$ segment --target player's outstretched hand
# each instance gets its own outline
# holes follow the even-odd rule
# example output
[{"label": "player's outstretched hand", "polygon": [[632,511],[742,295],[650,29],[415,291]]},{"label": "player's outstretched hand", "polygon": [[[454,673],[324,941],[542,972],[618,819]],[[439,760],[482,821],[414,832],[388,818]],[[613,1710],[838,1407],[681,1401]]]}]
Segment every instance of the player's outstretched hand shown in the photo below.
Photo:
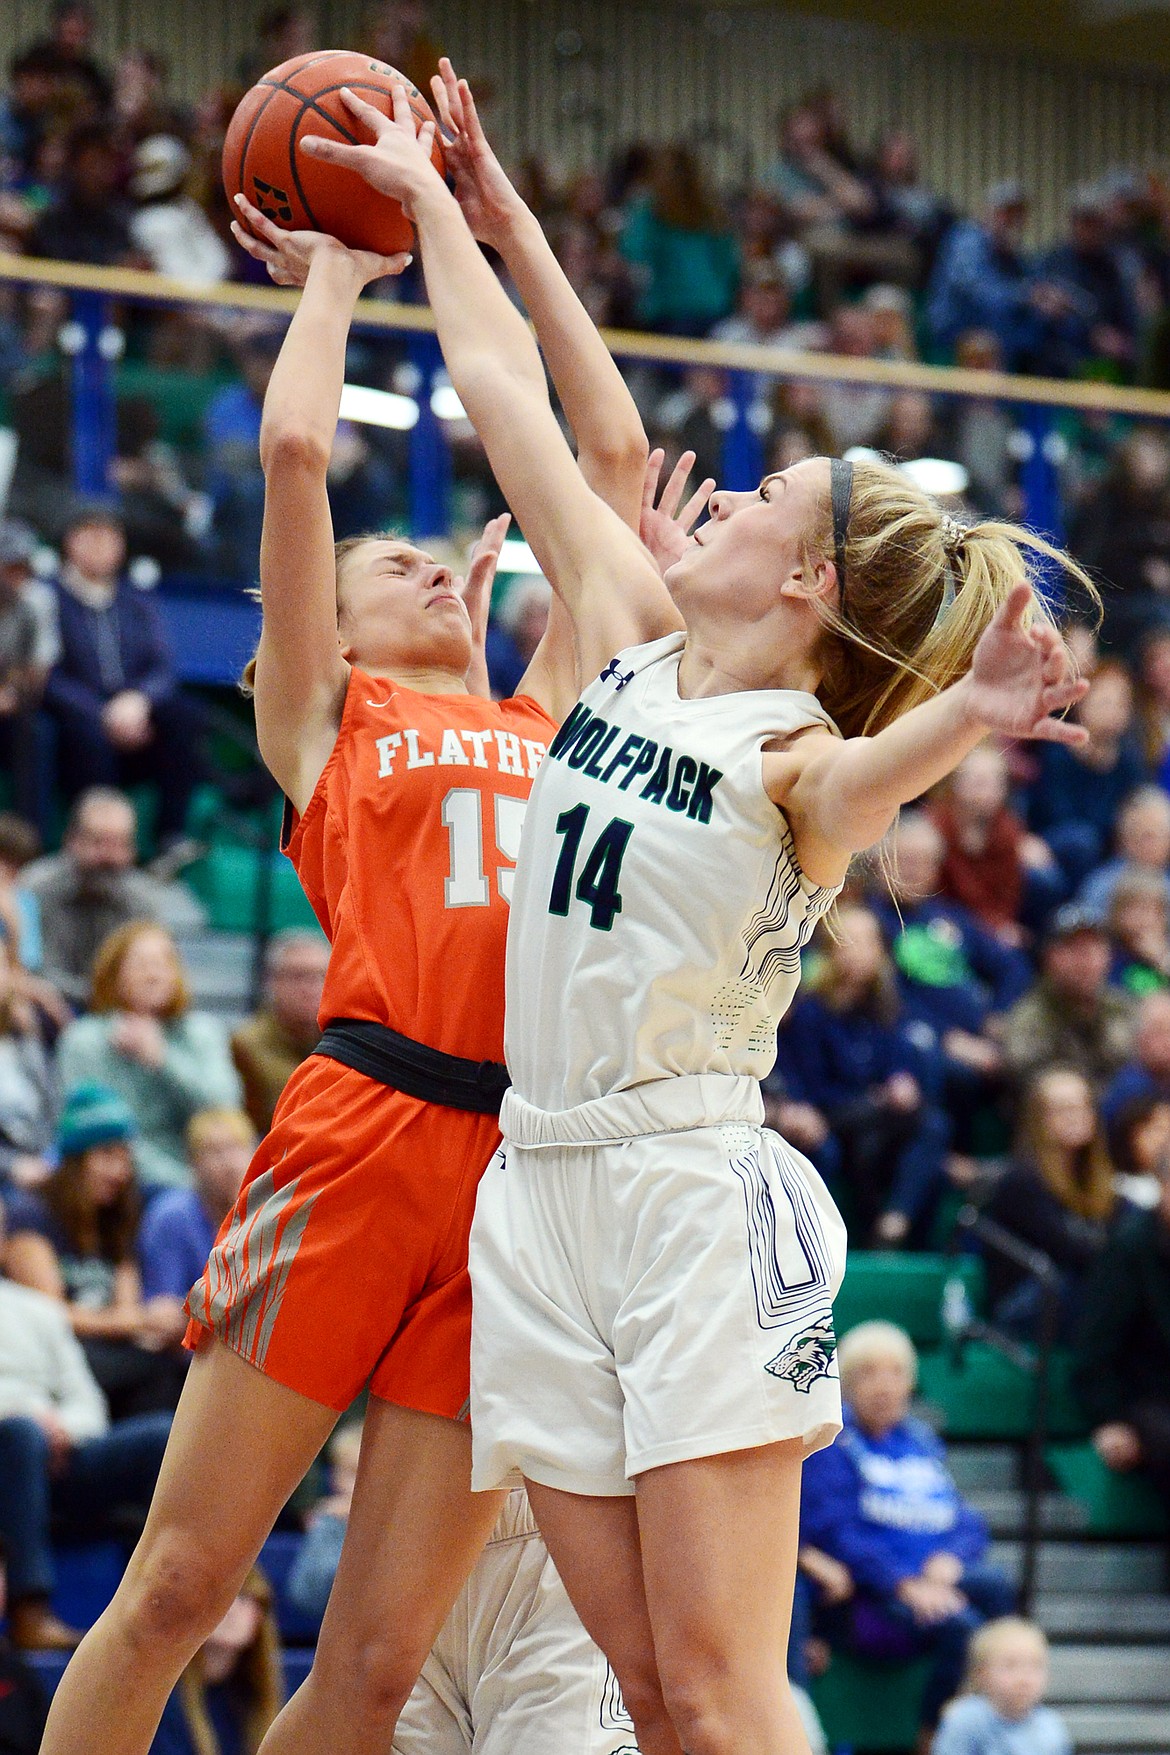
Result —
[{"label": "player's outstretched hand", "polygon": [[685,553],[691,529],[705,508],[716,483],[708,477],[679,510],[679,504],[697,455],[692,451],[683,452],[655,504],[661,470],[665,459],[664,450],[656,449],[649,454],[644,481],[640,525],[640,536],[662,574]]},{"label": "player's outstretched hand", "polygon": [[340,97],[358,125],[371,136],[374,144],[353,144],[316,135],[300,136],[299,148],[311,157],[357,172],[371,187],[398,200],[409,217],[413,216],[413,200],[429,181],[439,180],[431,159],[437,124],[428,121],[415,134],[415,120],[404,83],[393,81],[393,118],[387,116],[344,87]]},{"label": "player's outstretched hand", "polygon": [[465,681],[470,692],[490,699],[490,687],[486,659],[486,638],[493,585],[503,544],[511,523],[511,513],[504,513],[488,521],[480,537],[472,549],[466,578],[456,577],[454,584],[468,611],[471,622],[473,639],[473,656]]},{"label": "player's outstretched hand", "polygon": [[238,220],[233,220],[231,229],[238,242],[254,259],[264,262],[272,279],[280,286],[304,286],[313,257],[321,250],[348,256],[354,264],[363,285],[382,278],[400,274],[412,259],[408,252],[386,257],[372,252],[351,250],[329,235],[307,230],[290,231],[279,228],[243,195],[235,196],[235,204],[250,231]]},{"label": "player's outstretched hand", "polygon": [[981,637],[975,649],[971,670],[963,682],[969,710],[977,722],[1004,735],[1078,745],[1086,742],[1089,734],[1078,724],[1056,717],[1080,700],[1088,690],[1088,681],[1073,676],[1069,656],[1059,633],[1049,622],[1037,618],[1029,627],[1024,621],[1034,600],[1031,586],[1023,581],[1012,590]]},{"label": "player's outstretched hand", "polygon": [[499,250],[522,203],[486,138],[468,82],[457,76],[449,59],[444,56],[439,61],[440,72],[431,79],[432,93],[439,116],[447,168],[454,180],[454,192],[469,226],[478,241]]}]

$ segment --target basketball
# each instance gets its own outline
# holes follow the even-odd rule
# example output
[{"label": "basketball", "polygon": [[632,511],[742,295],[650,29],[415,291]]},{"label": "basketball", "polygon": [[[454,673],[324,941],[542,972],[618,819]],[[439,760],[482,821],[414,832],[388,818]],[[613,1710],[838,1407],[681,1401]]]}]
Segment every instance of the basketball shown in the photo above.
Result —
[{"label": "basketball", "polygon": [[[330,234],[349,247],[390,255],[412,248],[414,230],[399,204],[369,187],[354,171],[315,160],[298,149],[301,137],[315,134],[336,137],[350,143],[367,144],[367,138],[343,103],[340,93],[344,86],[387,115],[392,115],[392,80],[402,77],[389,65],[353,51],[320,51],[295,57],[276,66],[245,94],[234,113],[225,138],[222,161],[223,182],[235,217],[244,224],[233,199],[240,192],[278,226],[288,230],[306,229]],[[424,96],[405,79],[417,130],[436,117]],[[432,157],[441,174],[445,167],[437,132]]]}]

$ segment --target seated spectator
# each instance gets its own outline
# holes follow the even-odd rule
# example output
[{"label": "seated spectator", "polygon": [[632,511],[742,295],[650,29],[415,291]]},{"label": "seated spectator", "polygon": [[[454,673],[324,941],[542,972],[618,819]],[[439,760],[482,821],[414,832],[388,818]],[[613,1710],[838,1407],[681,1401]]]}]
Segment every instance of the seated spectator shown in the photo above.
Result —
[{"label": "seated spectator", "polygon": [[256,1144],[256,1132],[248,1114],[236,1109],[210,1109],[197,1112],[188,1124],[187,1139],[193,1186],[161,1192],[147,1207],[138,1235],[138,1260],[143,1296],[147,1301],[163,1297],[183,1302],[203,1271],[220,1226],[237,1195]]},{"label": "seated spectator", "polygon": [[[854,446],[874,445],[888,419],[894,398],[892,392],[884,386],[855,382],[838,381],[825,384],[819,394],[820,412],[829,432],[833,453],[840,454]],[[863,306],[840,303],[831,310],[826,346],[829,352],[858,360],[878,358],[878,330],[873,313]]]},{"label": "seated spectator", "polygon": [[130,209],[120,194],[121,154],[115,129],[104,121],[82,122],[67,142],[64,170],[59,191],[32,231],[29,248],[34,255],[102,267],[144,267],[149,265],[133,243]]},{"label": "seated spectator", "polygon": [[[965,501],[981,517],[1020,519],[1023,515],[1023,503],[1017,482],[1018,462],[1012,453],[1017,422],[1009,406],[985,396],[946,397],[937,413],[943,455],[959,462],[969,472]],[[1005,363],[997,337],[986,330],[974,329],[961,332],[954,345],[955,366],[972,371],[1002,371]]]},{"label": "seated spectator", "polygon": [[1128,659],[1146,636],[1170,626],[1170,441],[1159,427],[1133,430],[1115,446],[1105,478],[1086,495],[1070,527],[1070,546],[1079,561],[1103,582],[1103,639]]},{"label": "seated spectator", "polygon": [[648,191],[636,197],[626,214],[620,249],[637,276],[636,318],[640,327],[674,335],[702,337],[733,309],[736,297],[739,269],[737,244],[703,178],[698,162],[688,146],[679,143],[654,149]]},{"label": "seated spectator", "polygon": [[1111,1121],[1124,1104],[1136,1098],[1156,1097],[1160,1100],[1170,1101],[1170,993],[1159,991],[1145,994],[1138,1004],[1134,1018],[1131,1054],[1127,1064],[1119,1070],[1106,1089],[1101,1105],[1107,1121]]},{"label": "seated spectator", "polygon": [[906,1030],[894,972],[876,917],[869,909],[851,904],[840,909],[832,936],[824,940],[822,965],[810,978],[779,1034],[777,1071],[789,1102],[811,1112],[805,1139],[792,1141],[807,1150],[830,1180],[840,1179],[855,1214],[858,1233],[886,1246],[902,1244],[928,1226],[943,1180],[949,1130],[946,1115],[923,1091],[923,1063]]},{"label": "seated spectator", "polygon": [[1113,1113],[1109,1125],[1110,1155],[1115,1169],[1114,1182],[1119,1195],[1132,1206],[1145,1210],[1157,1205],[1160,1195],[1160,1166],[1170,1154],[1170,1102],[1156,1095],[1131,1098],[1121,1103]]},{"label": "seated spectator", "polygon": [[260,1567],[253,1566],[231,1607],[188,1665],[168,1703],[150,1750],[154,1755],[254,1755],[285,1701],[284,1671],[272,1590]]},{"label": "seated spectator", "polygon": [[1039,327],[1033,296],[1032,268],[1022,246],[1030,205],[1021,184],[1003,181],[987,189],[983,220],[962,219],[951,227],[938,252],[927,293],[926,320],[934,345],[943,355],[951,355],[961,334],[975,329],[994,334],[1010,372],[1025,369],[1034,349]]},{"label": "seated spectator", "polygon": [[1010,780],[1004,752],[987,743],[973,750],[958,767],[929,812],[947,844],[942,870],[942,894],[965,906],[987,929],[1012,946],[1022,943],[1027,927],[1036,928],[1061,894],[1064,884],[1050,850],[1038,836],[1030,834],[1009,804]]},{"label": "seated spectator", "polygon": [[33,825],[14,813],[0,811],[0,928],[8,938],[16,962],[27,974],[39,971],[44,961],[39,902],[21,882],[24,874],[37,858],[41,847],[40,839]]},{"label": "seated spectator", "polygon": [[174,1407],[182,1384],[184,1359],[175,1353],[186,1326],[180,1300],[173,1298],[144,1299],[136,1252],[141,1205],[130,1149],[135,1132],[133,1115],[114,1093],[90,1084],[71,1091],[64,1106],[57,1138],[58,1166],[37,1191],[15,1190],[5,1197],[7,1242],[3,1268],[9,1278],[67,1304],[71,1324],[115,1418]]},{"label": "seated spectator", "polygon": [[1072,1755],[1073,1744],[1061,1716],[1041,1703],[1049,1683],[1048,1641],[1036,1623],[1006,1615],[983,1625],[972,1637],[968,1650],[968,1669],[963,1694],[945,1709],[930,1755],[993,1755],[993,1750],[1011,1751],[1011,1755]]},{"label": "seated spectator", "polygon": [[[14,1646],[8,1633],[0,1633],[0,1749],[7,1755],[38,1755],[48,1713],[48,1698],[35,1670]],[[8,1599],[6,1546],[0,1537],[0,1618],[6,1617]]]},{"label": "seated spectator", "polygon": [[362,1435],[360,1424],[349,1420],[338,1426],[329,1442],[326,1452],[329,1466],[329,1494],[315,1506],[309,1517],[307,1532],[288,1578],[288,1592],[291,1601],[307,1616],[319,1620],[323,1617],[340,1557],[356,1482]]},{"label": "seated spectator", "polygon": [[1075,1346],[1074,1384],[1084,1413],[1093,1426],[1093,1444],[1107,1467],[1122,1473],[1140,1469],[1152,1482],[1170,1515],[1170,1159],[1163,1157],[1159,1166],[1160,1194],[1157,1207],[1125,1215],[1086,1282]]},{"label": "seated spectator", "polygon": [[939,1059],[945,1104],[955,1124],[957,1151],[970,1152],[972,1130],[979,1114],[999,1093],[1004,1065],[1003,1051],[987,1031],[990,1018],[1005,1012],[1024,993],[1032,978],[1027,958],[983,928],[963,906],[938,895],[946,846],[937,827],[922,811],[903,812],[891,841],[891,860],[885,870],[890,898],[878,898],[872,903],[895,962],[905,1012],[921,1050]]},{"label": "seated spectator", "polygon": [[36,905],[42,949],[39,966],[45,978],[77,1008],[84,1004],[89,991],[91,969],[98,950],[114,930],[135,920],[154,919],[176,927],[199,925],[203,913],[188,891],[176,883],[165,884],[135,868],[136,823],[133,805],[126,795],[112,788],[96,787],[81,795],[72,807],[61,852],[26,866],[20,874],[20,888]]},{"label": "seated spectator", "polygon": [[23,1649],[69,1649],[81,1638],[49,1611],[55,1576],[49,1525],[72,1540],[91,1540],[104,1533],[111,1513],[129,1508],[144,1515],[152,1495],[170,1428],[170,1414],[148,1413],[110,1425],[106,1404],[59,1300],[0,1277],[0,1534],[8,1554],[9,1624],[14,1644]]},{"label": "seated spectator", "polygon": [[1170,626],[1157,628],[1143,640],[1139,656],[1135,692],[1135,726],[1148,768],[1164,787],[1170,779],[1170,763],[1166,760],[1170,752]]},{"label": "seated spectator", "polygon": [[60,661],[49,675],[44,706],[57,726],[61,780],[70,798],[92,786],[150,780],[158,789],[158,838],[163,845],[182,836],[190,795],[200,775],[196,710],[176,683],[160,613],[155,605],[122,575],[127,548],[121,521],[110,510],[96,506],[78,513],[66,528],[57,594],[62,646]]},{"label": "seated spectator", "polygon": [[1124,800],[1149,777],[1149,770],[1135,733],[1134,690],[1128,671],[1117,661],[1105,661],[1094,671],[1087,694],[1072,713],[1089,734],[1087,743],[1074,746],[1042,742],[1035,751],[1036,777],[1028,788],[1027,818],[1030,829],[1043,838],[1061,866],[1070,894],[1106,858],[1118,812]]},{"label": "seated spectator", "polygon": [[231,1039],[232,1056],[244,1086],[244,1105],[259,1135],[269,1131],[275,1107],[291,1074],[313,1050],[320,1036],[319,1012],[330,947],[318,933],[292,930],[276,935],[267,947],[265,958],[265,991],[262,1009],[235,1030]]},{"label": "seated spectator", "polygon": [[202,207],[184,189],[191,166],[191,154],[183,142],[172,135],[160,134],[141,139],[135,149],[131,191],[138,205],[129,223],[135,244],[147,256],[153,271],[194,285],[209,286],[228,278],[232,259]]},{"label": "seated spectator", "polygon": [[0,933],[0,1196],[7,1186],[31,1187],[43,1182],[49,1173],[49,1154],[53,1141],[57,1108],[57,1087],[53,1068],[37,1030],[34,1011],[19,990],[20,967],[6,934]]},{"label": "seated spectator", "polygon": [[107,109],[113,93],[108,73],[91,53],[96,26],[95,9],[84,0],[57,0],[52,9],[49,35],[33,44],[29,53],[41,56],[43,65],[52,70],[58,102],[71,113],[102,113]]},{"label": "seated spectator", "polygon": [[1068,233],[1041,261],[1039,272],[1049,287],[1063,298],[1063,309],[1052,316],[1032,368],[1044,375],[1079,377],[1092,367],[1109,367],[1115,375],[1129,376],[1134,368],[1139,317],[1138,307],[1120,259],[1110,240],[1106,215],[1107,195],[1103,188],[1087,184],[1074,191],[1068,211]]},{"label": "seated spectator", "polygon": [[[1082,1072],[1055,1064],[1034,1076],[1024,1091],[1013,1158],[995,1185],[986,1209],[991,1217],[1018,1239],[1047,1255],[1061,1276],[1062,1327],[1066,1329],[1079,1298],[1084,1275],[1106,1243],[1119,1206],[1108,1149],[1093,1092]],[[993,1252],[987,1261],[989,1294],[996,1322],[1032,1338],[1037,1331],[1042,1305],[1041,1286],[1005,1257]]]},{"label": "seated spectator", "polygon": [[1114,887],[1124,873],[1145,873],[1157,876],[1170,898],[1170,798],[1159,786],[1147,785],[1130,794],[1118,815],[1116,826],[1116,853],[1114,858],[1089,876],[1083,885],[1077,899],[1086,908],[1103,918],[1108,911]]},{"label": "seated spectator", "polygon": [[1106,922],[1113,948],[1111,979],[1114,985],[1136,997],[1166,988],[1170,983],[1170,897],[1165,883],[1155,874],[1137,871],[1123,874],[1114,887]]},{"label": "seated spectator", "polygon": [[969,1638],[985,1619],[1012,1612],[1015,1593],[1007,1578],[987,1560],[988,1532],[982,1517],[965,1504],[946,1466],[944,1448],[933,1431],[909,1414],[917,1373],[917,1358],[908,1334],[889,1322],[863,1322],[843,1337],[837,1354],[844,1408],[844,1429],[833,1445],[806,1458],[802,1489],[801,1540],[846,1566],[856,1587],[853,1597],[823,1619],[831,1642],[870,1658],[901,1659],[928,1653],[934,1662],[922,1704],[923,1724],[930,1727],[961,1681]]},{"label": "seated spectator", "polygon": [[875,222],[883,229],[901,236],[913,247],[915,265],[914,286],[920,287],[930,270],[941,238],[951,217],[942,198],[921,179],[917,145],[907,129],[895,128],[879,142],[868,179],[876,202]]},{"label": "seated spectator", "polygon": [[1011,1073],[1021,1082],[1051,1062],[1076,1067],[1099,1092],[1125,1063],[1130,1051],[1133,1030],[1132,1001],[1108,986],[1111,957],[1109,941],[1098,918],[1071,902],[1059,909],[1052,919],[1041,951],[1039,979],[1005,1016],[1002,1041]]},{"label": "seated spectator", "polygon": [[19,813],[32,819],[38,815],[38,769],[35,712],[42,695],[47,671],[41,618],[26,592],[34,543],[31,534],[11,520],[0,523],[0,760],[11,775],[13,804]]},{"label": "seated spectator", "polygon": [[94,961],[90,1015],[75,1020],[62,1035],[58,1050],[60,1078],[66,1090],[87,1082],[104,1085],[122,1097],[138,1124],[133,1156],[139,1177],[147,1194],[161,1187],[186,1187],[191,1182],[185,1154],[185,1132],[193,1113],[208,1107],[238,1107],[241,1093],[223,1025],[216,1018],[191,1010],[182,963],[172,938],[164,929],[149,922],[133,922],[109,935]]},{"label": "seated spectator", "polygon": [[259,431],[263,400],[284,332],[265,328],[247,333],[236,348],[236,361],[241,379],[218,390],[207,406],[203,422],[207,475],[206,486],[214,507],[212,532],[216,565],[229,577],[252,583],[257,573],[263,508],[263,474],[259,461]]}]

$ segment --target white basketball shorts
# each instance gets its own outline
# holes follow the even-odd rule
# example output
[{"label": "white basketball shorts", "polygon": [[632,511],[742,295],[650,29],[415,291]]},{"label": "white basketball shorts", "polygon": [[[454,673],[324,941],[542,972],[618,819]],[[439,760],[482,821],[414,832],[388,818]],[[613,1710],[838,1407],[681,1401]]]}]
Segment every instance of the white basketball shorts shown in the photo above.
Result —
[{"label": "white basketball shorts", "polygon": [[395,1755],[539,1755],[637,1755],[634,1731],[611,1669],[578,1620],[537,1529],[523,1488],[509,1493],[495,1531],[439,1635],[399,1721],[392,1746]]},{"label": "white basketball shorts", "polygon": [[759,1090],[753,1081],[706,1076],[665,1080],[555,1114],[535,1110],[509,1091],[501,1118],[506,1140],[481,1182],[471,1237],[473,1485],[483,1491],[507,1481],[513,1470],[550,1487],[588,1495],[628,1495],[638,1473],[671,1463],[799,1438],[810,1452],[833,1441],[842,1419],[831,1304],[845,1269],[845,1227],[815,1169],[777,1135],[728,1111],[759,1115]]}]

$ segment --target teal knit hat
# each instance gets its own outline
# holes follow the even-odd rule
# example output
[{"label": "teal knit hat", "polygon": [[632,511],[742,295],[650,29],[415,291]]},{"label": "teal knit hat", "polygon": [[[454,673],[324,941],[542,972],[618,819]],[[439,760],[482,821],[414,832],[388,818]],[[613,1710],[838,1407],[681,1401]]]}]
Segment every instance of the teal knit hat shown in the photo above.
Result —
[{"label": "teal knit hat", "polygon": [[77,1155],[97,1146],[117,1142],[127,1142],[135,1136],[138,1130],[136,1119],[124,1100],[111,1090],[97,1083],[89,1083],[74,1088],[66,1096],[57,1129],[57,1150],[61,1157]]}]

